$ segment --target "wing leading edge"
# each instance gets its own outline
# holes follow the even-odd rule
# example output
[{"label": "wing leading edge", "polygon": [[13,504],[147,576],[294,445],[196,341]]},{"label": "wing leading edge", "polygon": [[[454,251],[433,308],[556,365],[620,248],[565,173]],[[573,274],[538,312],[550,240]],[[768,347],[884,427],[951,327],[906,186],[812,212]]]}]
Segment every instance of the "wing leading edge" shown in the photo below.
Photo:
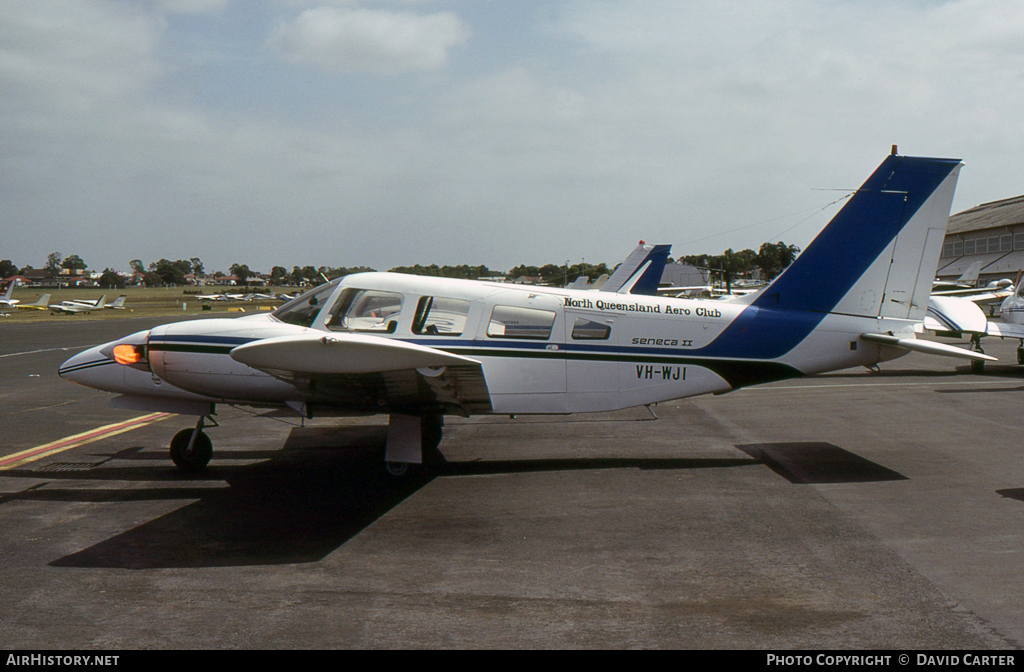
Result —
[{"label": "wing leading edge", "polygon": [[479,361],[433,348],[370,335],[341,333],[277,337],[240,345],[230,352],[231,358],[293,385],[314,402],[321,400],[363,411],[404,413],[414,415],[441,413],[464,415],[483,413],[491,410],[491,401],[483,371]]}]

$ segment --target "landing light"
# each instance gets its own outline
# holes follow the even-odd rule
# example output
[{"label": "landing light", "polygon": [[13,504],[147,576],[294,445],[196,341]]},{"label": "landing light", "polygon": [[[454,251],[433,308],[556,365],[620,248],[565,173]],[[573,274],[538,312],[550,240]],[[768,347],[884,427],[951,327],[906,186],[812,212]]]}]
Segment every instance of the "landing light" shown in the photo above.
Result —
[{"label": "landing light", "polygon": [[130,365],[138,363],[143,358],[136,346],[128,344],[121,344],[114,347],[112,353],[116,362],[123,365]]}]

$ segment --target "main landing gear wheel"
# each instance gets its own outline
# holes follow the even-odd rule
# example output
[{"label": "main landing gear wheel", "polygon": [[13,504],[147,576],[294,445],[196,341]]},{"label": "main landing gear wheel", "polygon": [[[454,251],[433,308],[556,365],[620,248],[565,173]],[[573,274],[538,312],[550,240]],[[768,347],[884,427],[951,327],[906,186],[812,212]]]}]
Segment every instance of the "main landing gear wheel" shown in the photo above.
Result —
[{"label": "main landing gear wheel", "polygon": [[[980,375],[984,373],[984,368],[985,362],[981,360],[971,360],[971,370],[973,374]],[[984,355],[984,351],[981,345],[981,341],[980,336],[976,335],[971,337],[971,350]],[[1018,358],[1020,358],[1020,354],[1018,351]]]},{"label": "main landing gear wheel", "polygon": [[[187,472],[198,472],[203,470],[212,458],[213,449],[211,440],[201,429],[189,428],[180,431],[171,439],[170,450],[171,459],[178,468]],[[197,434],[193,443],[192,439],[193,434]],[[191,449],[189,445],[192,442]]]},{"label": "main landing gear wheel", "polygon": [[[419,462],[384,461],[385,473],[390,477],[399,479],[428,474],[431,470],[431,465],[444,464],[446,460],[438,448],[443,436],[443,417],[440,413],[419,417],[417,421],[419,426]],[[408,452],[405,457],[413,457]]]},{"label": "main landing gear wheel", "polygon": [[1024,365],[1024,347],[1018,347],[1017,352],[1017,363],[1020,365]]},{"label": "main landing gear wheel", "polygon": [[437,449],[443,437],[443,416],[439,414],[424,416],[421,420],[421,441],[425,459],[428,457],[437,457],[434,454],[440,455]]},{"label": "main landing gear wheel", "polygon": [[386,471],[389,476],[397,478],[404,477],[409,471],[410,463],[388,461],[384,463]]}]

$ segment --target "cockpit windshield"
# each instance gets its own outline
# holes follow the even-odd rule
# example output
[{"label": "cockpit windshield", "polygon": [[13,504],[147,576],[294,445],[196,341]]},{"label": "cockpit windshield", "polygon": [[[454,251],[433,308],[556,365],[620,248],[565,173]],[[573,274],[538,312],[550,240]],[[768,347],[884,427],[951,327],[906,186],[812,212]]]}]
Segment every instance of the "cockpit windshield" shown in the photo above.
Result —
[{"label": "cockpit windshield", "polygon": [[285,304],[273,312],[272,316],[283,322],[299,326],[310,327],[316,319],[321,310],[340,280],[339,279],[317,287]]}]

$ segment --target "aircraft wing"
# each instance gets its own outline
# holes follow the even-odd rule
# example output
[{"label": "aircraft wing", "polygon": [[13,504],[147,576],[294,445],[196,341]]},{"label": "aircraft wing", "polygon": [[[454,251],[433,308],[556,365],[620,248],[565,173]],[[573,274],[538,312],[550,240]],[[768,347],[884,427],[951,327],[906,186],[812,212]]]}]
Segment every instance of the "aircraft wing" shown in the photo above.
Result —
[{"label": "aircraft wing", "polygon": [[932,296],[954,296],[966,299],[976,303],[983,303],[1001,300],[1011,295],[1013,291],[1007,288],[977,288],[973,289],[952,290],[933,293]]},{"label": "aircraft wing", "polygon": [[365,334],[338,333],[334,334],[309,334],[266,339],[238,346],[229,353],[232,358],[295,386],[319,403],[381,411],[385,409],[412,414],[432,412],[443,412],[467,415],[490,411],[491,401],[481,365],[477,360],[449,353],[438,349]]},{"label": "aircraft wing", "polygon": [[1015,338],[1024,339],[1024,324],[1015,324],[1003,322],[989,321],[987,324],[986,334],[990,336],[996,336],[1004,338]]}]

